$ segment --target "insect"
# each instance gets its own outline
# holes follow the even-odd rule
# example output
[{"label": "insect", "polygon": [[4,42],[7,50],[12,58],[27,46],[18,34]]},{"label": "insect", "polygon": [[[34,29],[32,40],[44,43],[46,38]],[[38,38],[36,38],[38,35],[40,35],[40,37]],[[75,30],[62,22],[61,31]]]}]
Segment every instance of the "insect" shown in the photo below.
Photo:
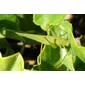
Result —
[{"label": "insect", "polygon": [[67,33],[63,28],[59,26],[60,27],[56,26],[51,26],[53,25],[49,26],[49,28],[47,32],[47,35],[53,36],[54,38],[55,39],[51,40],[46,37],[44,37],[49,43],[52,47],[56,48],[57,46],[61,47],[68,46],[68,42]]}]

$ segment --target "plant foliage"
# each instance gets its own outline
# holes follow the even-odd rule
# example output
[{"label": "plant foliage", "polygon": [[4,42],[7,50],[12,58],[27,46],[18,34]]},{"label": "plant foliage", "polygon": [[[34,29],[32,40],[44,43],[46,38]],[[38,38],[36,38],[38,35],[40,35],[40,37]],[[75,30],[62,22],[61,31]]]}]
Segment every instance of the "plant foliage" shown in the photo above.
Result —
[{"label": "plant foliage", "polygon": [[[62,14],[33,14],[32,18],[30,20],[32,20],[32,24],[29,24],[30,23],[29,19],[30,18],[26,18],[27,16],[26,14],[26,16],[22,14],[21,15],[19,14],[5,14],[0,15],[0,49],[6,49],[5,53],[1,54],[5,57],[0,56],[0,71],[23,71],[25,70],[24,65],[24,61],[22,55],[21,57],[21,53],[15,53],[13,49],[10,46],[6,39],[12,39],[21,41],[28,44],[40,44],[44,46],[41,49],[40,53],[37,58],[37,64],[33,66],[32,71],[34,70],[43,71],[71,71],[78,70],[82,70],[85,68],[82,66],[81,65],[82,62],[84,66],[85,64],[85,47],[81,46],[80,46],[77,44],[72,31],[73,30],[72,27],[71,23],[64,19],[68,15]],[[25,29],[24,27],[24,23],[23,25],[22,22],[25,23],[29,22],[28,25]],[[79,66],[81,66],[81,69],[78,69]],[[25,19],[28,19],[26,21],[25,20]],[[80,62],[81,60],[81,63],[77,63]],[[28,16],[29,17],[30,15]]]}]

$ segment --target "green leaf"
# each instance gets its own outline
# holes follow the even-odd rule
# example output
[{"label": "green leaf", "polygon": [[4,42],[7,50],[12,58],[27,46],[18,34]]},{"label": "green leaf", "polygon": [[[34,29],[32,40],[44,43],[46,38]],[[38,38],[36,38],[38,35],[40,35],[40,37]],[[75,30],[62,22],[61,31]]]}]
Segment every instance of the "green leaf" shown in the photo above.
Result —
[{"label": "green leaf", "polygon": [[[53,47],[60,46],[68,46],[69,42],[68,44],[68,40],[64,39],[60,37],[53,36],[43,35],[32,34],[21,32],[19,32],[7,29],[3,29],[0,31],[2,34],[3,35],[8,38],[21,40],[24,41],[26,41],[23,39],[26,38],[31,39],[44,44],[48,45],[52,45]],[[13,36],[12,37],[12,35],[13,35]],[[24,37],[25,38],[23,38],[23,37]]]},{"label": "green leaf", "polygon": [[[69,50],[68,49],[64,47],[65,48],[60,48],[60,55],[63,61],[64,60],[62,63],[68,68],[66,69],[73,70],[74,70],[73,61],[73,57],[70,52],[69,56],[68,54]],[[51,31],[51,35],[58,37],[58,36],[64,38],[64,39],[68,39],[68,35],[65,24],[64,23],[63,21],[62,24],[58,25],[59,26],[54,26],[52,27],[50,33]]]},{"label": "green leaf", "polygon": [[74,61],[73,63],[73,57],[71,53],[68,49],[64,48],[61,48],[60,51],[60,55],[62,59],[62,63],[67,67],[67,71],[68,70],[74,71],[75,70],[73,65]]},{"label": "green leaf", "polygon": [[[60,54],[60,48],[59,47],[55,48],[50,47],[52,46],[46,46],[46,44],[38,57],[38,62],[37,60],[38,64],[37,66],[33,66],[35,67],[31,70],[39,70],[43,71],[41,70],[46,71],[50,71],[63,70],[59,68],[60,63],[61,65]],[[65,68],[62,69],[65,70]]]},{"label": "green leaf", "polygon": [[24,14],[16,14],[18,17],[23,18],[24,18]]},{"label": "green leaf", "polygon": [[[74,70],[73,61],[72,57],[73,59],[73,57],[69,55],[67,55],[68,51],[67,48],[61,48],[57,49],[59,48],[54,49],[56,51],[53,52],[53,48],[50,48],[46,46],[46,49],[45,47],[44,52],[43,50],[38,58],[38,62],[37,60],[38,64],[36,67],[35,65],[33,70],[63,70],[61,69],[66,70],[65,66],[64,68],[64,64],[67,68],[67,69],[71,70]],[[63,39],[67,39],[67,34],[68,36],[67,31],[67,30],[65,29],[65,25],[62,29],[61,26],[62,24],[63,26],[63,23],[57,26],[57,25],[51,27],[51,29],[49,33],[49,34],[54,36],[57,37],[63,37]],[[55,60],[55,64],[54,65],[52,59],[53,60],[53,57],[56,58],[56,56],[60,58],[57,60],[58,59],[54,59]],[[65,30],[66,30],[66,33],[65,31]],[[59,42],[61,42],[60,40]],[[50,58],[51,60],[49,60]]]},{"label": "green leaf", "polygon": [[[0,33],[5,37],[3,38],[13,39],[17,40],[22,41],[26,44],[39,44],[39,43],[30,39],[24,38],[21,36],[16,34],[16,31],[7,29],[6,28],[2,28],[1,30],[0,28]],[[19,32],[19,31],[18,30],[18,32]],[[21,31],[20,30],[20,32],[21,32]]]},{"label": "green leaf", "polygon": [[71,45],[71,49],[74,56],[78,56],[80,60],[81,59],[85,64],[85,47],[81,46],[77,46],[79,45],[77,44],[72,32],[72,26],[69,22],[65,22],[64,24],[65,25],[61,27],[65,27],[67,29],[68,35],[68,39]]},{"label": "green leaf", "polygon": [[68,69],[72,71],[74,71],[75,70],[73,64],[73,59],[72,54],[68,54],[65,58],[63,62],[64,64],[67,68]]},{"label": "green leaf", "polygon": [[20,53],[16,53],[16,54],[6,57],[0,57],[0,71],[23,71],[24,69],[24,62],[22,57]]},{"label": "green leaf", "polygon": [[84,62],[85,64],[85,47],[79,46],[74,46],[73,49],[74,53],[75,51],[76,56],[78,56],[80,60]]},{"label": "green leaf", "polygon": [[0,29],[3,28],[14,30],[19,30],[19,25],[17,15],[13,14],[0,14]]},{"label": "green leaf", "polygon": [[15,22],[16,18],[16,15],[12,14],[0,14],[0,20],[9,20]]},{"label": "green leaf", "polygon": [[67,37],[67,33],[65,28],[63,27],[62,29],[61,26],[63,23],[61,24],[57,26],[58,25],[52,26],[51,25],[50,34],[54,36],[59,37],[66,39],[69,39]]},{"label": "green leaf", "polygon": [[72,47],[73,44],[74,45],[76,46],[77,45],[76,41],[72,32],[72,24],[67,21],[65,21],[59,26],[67,32],[68,39]]},{"label": "green leaf", "polygon": [[64,14],[34,14],[33,17],[33,21],[36,25],[40,26],[43,30],[47,31],[50,25],[54,25],[52,26],[57,25],[58,25],[62,22],[64,21],[66,15]]},{"label": "green leaf", "polygon": [[77,71],[85,71],[85,63],[81,61],[81,58],[80,60],[77,56],[76,59],[76,60],[74,64],[76,72]]},{"label": "green leaf", "polygon": [[69,42],[68,44],[68,41],[60,37],[49,36],[43,35],[39,35],[33,34],[21,33],[17,32],[15,33],[19,35],[27,38],[32,39],[41,43],[48,45],[53,45],[54,47],[59,46],[68,46]]},{"label": "green leaf", "polygon": [[[11,48],[7,41],[6,41],[5,37],[1,32],[0,34],[0,49],[3,49],[5,50],[6,49],[7,53],[5,51],[5,57],[8,53],[9,55],[15,52],[11,49]],[[4,48],[5,48],[5,49],[4,49]]]}]

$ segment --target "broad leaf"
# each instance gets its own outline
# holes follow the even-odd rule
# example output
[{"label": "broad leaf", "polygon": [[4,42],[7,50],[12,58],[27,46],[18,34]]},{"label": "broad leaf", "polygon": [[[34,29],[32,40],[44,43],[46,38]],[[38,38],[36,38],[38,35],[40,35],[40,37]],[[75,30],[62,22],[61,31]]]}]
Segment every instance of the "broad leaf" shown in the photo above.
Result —
[{"label": "broad leaf", "polygon": [[59,68],[61,63],[60,56],[60,49],[58,46],[56,49],[51,47],[52,46],[46,46],[46,44],[38,57],[38,65],[36,66],[34,66],[33,70],[39,70],[43,71],[41,70],[46,71],[51,71],[62,70],[62,69],[63,68],[64,71],[66,69],[63,65],[62,67],[62,68],[60,68]]},{"label": "broad leaf", "polygon": [[14,71],[23,71],[24,69],[24,62],[22,57],[20,53],[16,53],[16,54],[6,57],[0,57],[0,71],[11,71],[9,70]]},{"label": "broad leaf", "polygon": [[[11,39],[18,39],[19,40],[25,41],[25,39],[24,38],[28,38],[28,39],[31,39],[36,41],[42,43],[42,44],[46,44],[46,45],[52,45],[53,47],[56,47],[56,46],[68,46],[69,45],[68,40],[61,38],[61,37],[56,37],[56,36],[48,36],[48,35],[37,35],[37,34],[29,34],[29,33],[24,33],[24,32],[17,32],[18,31],[8,30],[8,29],[2,29],[1,32],[5,37],[7,37],[7,38],[11,38]],[[14,35],[13,37],[12,35]],[[5,32],[4,32],[5,31]],[[23,37],[24,37],[24,38]]]},{"label": "broad leaf", "polygon": [[78,56],[80,60],[81,59],[85,64],[85,47],[79,46],[78,45],[76,42],[76,41],[72,33],[72,29],[71,31],[72,27],[72,26],[69,22],[65,22],[64,24],[66,28],[68,31],[68,37],[70,42],[73,55]]},{"label": "broad leaf", "polygon": [[[64,61],[62,63],[66,66],[68,70],[74,70],[73,61],[73,57],[70,53],[70,55],[68,55],[69,49],[68,49],[64,47],[65,48],[60,48],[60,53],[61,59]],[[61,24],[57,26],[52,27],[51,32],[51,34],[57,37],[58,36],[59,36],[65,39],[68,39],[68,35],[66,27],[63,22],[62,24]],[[61,26],[62,26],[62,27],[61,28]]]},{"label": "broad leaf", "polygon": [[41,26],[42,29],[46,31],[47,31],[50,25],[54,25],[52,26],[60,24],[63,20],[64,21],[66,15],[64,14],[34,14],[33,17],[33,22],[37,25]]},{"label": "broad leaf", "polygon": [[16,22],[16,15],[12,14],[0,14],[0,20],[9,20],[15,22]]},{"label": "broad leaf", "polygon": [[23,33],[19,33],[17,32],[15,33],[19,35],[27,38],[32,39],[39,42],[47,45],[51,45],[55,47],[58,46],[68,46],[68,44],[69,44],[67,40],[60,37],[49,36],[43,35],[29,34]]},{"label": "broad leaf", "polygon": [[82,60],[85,64],[85,47],[79,46],[74,46],[76,47],[72,47],[74,48],[73,51],[75,52],[76,56],[80,57],[78,58],[81,59],[81,62]]},{"label": "broad leaf", "polygon": [[[4,53],[5,55],[3,56],[9,55],[15,52],[11,49],[11,48],[7,41],[6,40],[4,35],[0,33],[0,49],[4,49],[5,52]],[[3,53],[2,52],[2,54],[3,54]]]},{"label": "broad leaf", "polygon": [[73,62],[73,58],[72,54],[68,54],[65,58],[63,62],[64,64],[67,68],[68,69],[72,71],[76,70],[74,68]]}]

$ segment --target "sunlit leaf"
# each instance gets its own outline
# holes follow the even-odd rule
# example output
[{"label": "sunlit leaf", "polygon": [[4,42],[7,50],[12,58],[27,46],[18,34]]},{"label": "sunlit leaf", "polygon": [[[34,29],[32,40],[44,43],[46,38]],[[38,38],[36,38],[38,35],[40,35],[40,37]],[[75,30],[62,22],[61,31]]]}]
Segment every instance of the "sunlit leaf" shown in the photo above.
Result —
[{"label": "sunlit leaf", "polygon": [[31,39],[32,39],[41,43],[48,45],[53,45],[54,47],[59,46],[67,46],[69,44],[68,41],[60,37],[56,37],[43,35],[38,35],[32,34],[20,33],[16,32],[16,34],[17,34],[24,37]]},{"label": "sunlit leaf", "polygon": [[16,54],[6,57],[0,57],[0,71],[23,71],[24,69],[24,62],[22,57],[20,53],[16,53]]},{"label": "sunlit leaf", "polygon": [[66,15],[64,14],[34,14],[33,17],[33,22],[37,25],[41,26],[42,29],[46,31],[47,31],[50,25],[54,25],[52,26],[60,24],[63,20],[64,21]]},{"label": "sunlit leaf", "polygon": [[79,46],[75,46],[73,50],[75,53],[77,57],[78,55],[79,59],[81,59],[81,62],[82,60],[85,64],[85,47]]},{"label": "sunlit leaf", "polygon": [[71,44],[71,47],[73,55],[77,56],[77,58],[78,56],[80,60],[81,59],[85,64],[85,47],[79,46],[78,45],[76,42],[76,41],[72,33],[72,26],[69,22],[65,22],[64,24],[66,28],[68,31],[68,37]]},{"label": "sunlit leaf", "polygon": [[63,62],[64,64],[67,68],[68,69],[72,71],[76,70],[74,69],[73,60],[72,54],[68,54],[65,58]]}]

